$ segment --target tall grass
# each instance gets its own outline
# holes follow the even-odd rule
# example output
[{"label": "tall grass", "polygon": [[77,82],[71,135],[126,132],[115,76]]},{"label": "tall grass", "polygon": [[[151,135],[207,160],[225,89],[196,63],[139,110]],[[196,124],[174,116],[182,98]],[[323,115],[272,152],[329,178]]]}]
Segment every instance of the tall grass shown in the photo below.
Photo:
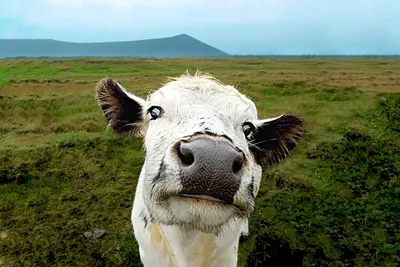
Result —
[{"label": "tall grass", "polygon": [[[293,113],[303,117],[306,123],[306,133],[299,146],[285,162],[265,171],[254,214],[250,223],[250,238],[240,244],[238,266],[400,266],[400,183],[400,135],[399,130],[400,62],[392,59],[268,59],[246,58],[223,59],[90,59],[0,60],[0,266],[140,266],[137,245],[132,235],[130,216],[137,178],[143,161],[142,141],[133,137],[117,135],[108,129],[94,98],[94,86],[99,79],[111,74],[133,93],[145,98],[149,91],[159,88],[168,76],[180,75],[187,69],[192,72],[199,68],[212,74],[225,83],[232,84],[255,101],[261,117],[271,117],[286,113]],[[85,233],[96,228],[107,230],[105,236],[96,240],[86,237]]]}]

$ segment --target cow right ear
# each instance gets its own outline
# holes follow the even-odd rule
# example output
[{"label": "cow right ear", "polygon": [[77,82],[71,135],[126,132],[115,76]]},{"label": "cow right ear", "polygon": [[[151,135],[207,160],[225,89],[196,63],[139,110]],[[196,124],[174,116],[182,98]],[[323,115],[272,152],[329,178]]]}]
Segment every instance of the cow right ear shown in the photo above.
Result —
[{"label": "cow right ear", "polygon": [[117,82],[111,78],[108,77],[99,81],[96,87],[96,98],[106,120],[111,128],[118,133],[132,133],[136,134],[139,133],[142,127],[143,117],[143,109],[146,105],[146,101],[143,99],[128,92]]},{"label": "cow right ear", "polygon": [[264,167],[270,166],[278,163],[287,157],[294,148],[296,147],[299,140],[304,134],[304,123],[302,119],[294,115],[283,115],[278,117],[269,119],[259,120],[254,123],[254,129],[251,134],[249,140],[250,144],[250,148],[258,164]]}]

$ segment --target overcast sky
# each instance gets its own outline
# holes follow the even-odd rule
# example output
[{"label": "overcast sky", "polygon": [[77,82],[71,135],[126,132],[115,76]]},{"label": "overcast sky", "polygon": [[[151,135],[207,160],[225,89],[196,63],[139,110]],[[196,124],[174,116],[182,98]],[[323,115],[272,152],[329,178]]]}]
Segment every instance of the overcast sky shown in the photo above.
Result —
[{"label": "overcast sky", "polygon": [[231,54],[400,54],[400,0],[0,0],[0,38],[42,38],[81,42],[122,41],[164,37],[185,33]]}]

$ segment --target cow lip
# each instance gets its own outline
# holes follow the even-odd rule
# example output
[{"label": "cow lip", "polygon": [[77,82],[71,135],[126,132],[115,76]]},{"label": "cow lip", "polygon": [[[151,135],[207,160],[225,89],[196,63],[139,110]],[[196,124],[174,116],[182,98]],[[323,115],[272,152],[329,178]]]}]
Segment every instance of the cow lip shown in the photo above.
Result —
[{"label": "cow lip", "polygon": [[183,193],[178,194],[182,197],[189,198],[199,199],[204,200],[226,204],[230,204],[225,201],[215,197],[203,194],[195,194]]}]

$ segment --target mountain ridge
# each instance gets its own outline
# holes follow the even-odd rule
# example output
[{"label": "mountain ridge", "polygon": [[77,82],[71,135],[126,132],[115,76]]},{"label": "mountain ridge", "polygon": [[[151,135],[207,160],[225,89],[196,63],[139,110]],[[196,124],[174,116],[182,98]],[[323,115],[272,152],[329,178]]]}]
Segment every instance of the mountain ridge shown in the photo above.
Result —
[{"label": "mountain ridge", "polygon": [[162,58],[175,57],[226,57],[231,55],[223,51],[205,43],[185,33],[168,37],[127,41],[99,42],[75,42],[63,41],[52,39],[0,39],[0,58],[19,57],[88,57],[92,56],[103,57],[158,57]]}]

